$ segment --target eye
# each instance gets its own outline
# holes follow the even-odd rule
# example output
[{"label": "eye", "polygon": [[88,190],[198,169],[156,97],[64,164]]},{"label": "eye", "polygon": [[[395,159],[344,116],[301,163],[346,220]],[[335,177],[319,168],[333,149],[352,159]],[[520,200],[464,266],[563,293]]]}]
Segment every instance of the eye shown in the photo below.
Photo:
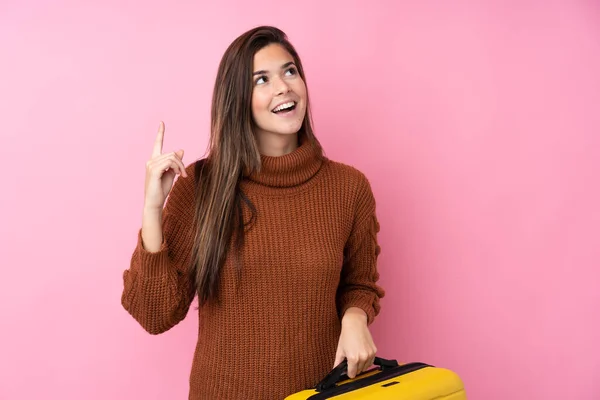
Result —
[{"label": "eye", "polygon": [[298,72],[297,71],[295,67],[289,67],[291,68],[287,69],[286,74],[289,73],[292,75],[294,75]]},{"label": "eye", "polygon": [[265,75],[261,75],[255,80],[255,84],[262,84],[267,82],[267,77]]}]

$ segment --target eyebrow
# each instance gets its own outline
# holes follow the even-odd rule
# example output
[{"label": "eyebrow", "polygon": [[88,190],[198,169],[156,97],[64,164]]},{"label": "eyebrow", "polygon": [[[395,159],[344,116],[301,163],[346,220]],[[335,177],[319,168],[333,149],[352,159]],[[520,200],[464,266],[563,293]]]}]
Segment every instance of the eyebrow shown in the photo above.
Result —
[{"label": "eyebrow", "polygon": [[[286,63],[281,66],[281,69],[284,69],[290,66],[290,65],[294,65],[295,67],[295,63],[292,61]],[[253,76],[258,75],[265,74],[268,72],[265,70],[260,70],[253,73]]]}]

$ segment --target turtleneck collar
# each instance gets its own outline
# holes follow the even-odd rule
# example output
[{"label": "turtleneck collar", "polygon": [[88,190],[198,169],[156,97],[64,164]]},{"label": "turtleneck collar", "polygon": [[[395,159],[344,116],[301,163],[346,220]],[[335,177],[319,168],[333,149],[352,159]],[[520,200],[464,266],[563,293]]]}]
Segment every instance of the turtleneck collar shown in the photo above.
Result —
[{"label": "turtleneck collar", "polygon": [[247,179],[256,183],[266,186],[284,188],[297,186],[308,181],[319,171],[323,161],[316,145],[304,140],[295,150],[282,156],[273,156],[261,155],[262,170],[259,172],[255,172],[248,176]]}]

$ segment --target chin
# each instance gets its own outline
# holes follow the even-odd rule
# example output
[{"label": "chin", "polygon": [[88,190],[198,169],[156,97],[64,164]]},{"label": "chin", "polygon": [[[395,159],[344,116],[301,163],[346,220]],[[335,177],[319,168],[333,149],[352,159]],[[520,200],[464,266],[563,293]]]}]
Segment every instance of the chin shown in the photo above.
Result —
[{"label": "chin", "polygon": [[298,133],[302,128],[303,123],[303,119],[295,121],[290,121],[287,123],[277,123],[272,125],[270,131],[285,135],[289,135]]},{"label": "chin", "polygon": [[301,125],[297,127],[294,127],[279,129],[274,130],[274,132],[277,132],[278,134],[285,135],[291,135],[299,133],[301,129]]},{"label": "chin", "polygon": [[290,135],[297,134],[302,128],[302,122],[304,121],[300,121],[296,123],[280,124],[273,124],[270,126],[266,126],[263,128],[265,132],[266,131],[282,135]]},{"label": "chin", "polygon": [[298,124],[297,126],[284,127],[284,128],[276,130],[284,134],[293,134],[297,133],[301,130],[302,124]]},{"label": "chin", "polygon": [[[258,127],[261,131],[265,132],[269,132],[273,134],[280,135],[293,135],[299,133],[302,128],[305,113],[303,111],[301,115],[295,116],[295,118],[291,118],[287,121],[279,119],[279,117],[273,118],[264,118],[263,121],[259,121]],[[262,124],[259,122],[263,122]]]}]

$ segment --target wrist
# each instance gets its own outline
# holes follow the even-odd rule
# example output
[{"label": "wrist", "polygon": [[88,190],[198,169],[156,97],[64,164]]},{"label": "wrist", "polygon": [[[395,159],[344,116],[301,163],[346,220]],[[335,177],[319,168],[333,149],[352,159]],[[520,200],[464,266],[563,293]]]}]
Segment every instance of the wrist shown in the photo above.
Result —
[{"label": "wrist", "polygon": [[367,315],[364,310],[358,307],[351,307],[347,309],[342,317],[342,325],[350,323],[364,323],[366,326],[368,320]]},{"label": "wrist", "polygon": [[163,211],[162,207],[156,208],[158,207],[148,206],[144,204],[143,209],[143,215],[152,217],[157,216],[162,216],[162,211]]}]

